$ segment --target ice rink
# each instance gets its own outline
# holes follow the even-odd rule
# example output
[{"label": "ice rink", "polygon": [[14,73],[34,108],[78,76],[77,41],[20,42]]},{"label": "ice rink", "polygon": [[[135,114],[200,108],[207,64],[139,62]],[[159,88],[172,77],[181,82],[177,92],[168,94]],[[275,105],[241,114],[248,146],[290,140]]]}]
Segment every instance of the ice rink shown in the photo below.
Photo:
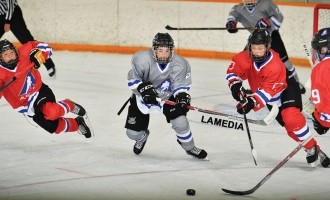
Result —
[{"label": "ice rink", "polygon": [[[258,155],[258,166],[254,165],[246,131],[234,128],[245,123],[218,116],[212,116],[191,110],[188,115],[196,146],[205,149],[208,153],[209,161],[203,161],[192,158],[177,144],[175,134],[162,114],[152,114],[150,124],[150,136],[142,153],[138,156],[132,152],[134,142],[126,136],[124,125],[127,112],[127,107],[119,117],[116,113],[131,94],[127,86],[126,76],[130,66],[131,55],[55,51],[53,59],[57,67],[56,79],[49,78],[44,68],[40,69],[45,83],[51,87],[58,100],[69,98],[84,106],[87,111],[96,136],[89,139],[75,133],[68,133],[57,135],[51,135],[22,115],[17,113],[2,99],[0,100],[1,124],[0,155],[0,199],[17,200],[73,199],[88,200],[145,200],[149,199],[166,200],[257,199],[261,200],[280,199],[293,200],[330,199],[330,170],[321,167],[311,168],[305,161],[306,152],[300,151],[255,192],[247,196],[234,196],[224,193],[221,188],[236,190],[247,190],[252,188],[298,145],[288,137],[284,129],[275,123],[265,126],[249,124],[253,143]],[[199,107],[236,115],[235,102],[232,98],[225,79],[225,72],[229,61],[186,58],[191,63],[193,83],[191,93],[193,105]],[[236,125],[232,128],[203,123],[211,117],[231,121]],[[316,137],[324,152],[330,155],[330,138],[329,134]],[[305,83],[311,70],[307,68],[297,68],[301,81]],[[263,110],[258,113],[249,113],[248,118],[261,119],[268,113]],[[189,187],[196,190],[196,196],[187,196],[186,191]]]}]

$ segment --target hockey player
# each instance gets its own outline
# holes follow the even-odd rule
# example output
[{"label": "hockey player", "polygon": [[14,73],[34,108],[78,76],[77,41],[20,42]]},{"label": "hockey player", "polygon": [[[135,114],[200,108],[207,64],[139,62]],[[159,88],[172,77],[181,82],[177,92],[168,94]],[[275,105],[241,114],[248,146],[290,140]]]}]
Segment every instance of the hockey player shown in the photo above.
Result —
[{"label": "hockey player", "polygon": [[[233,57],[232,61],[227,70],[227,75],[226,75],[233,98],[238,101],[237,108],[237,112],[241,114],[250,112],[252,110],[257,111],[266,106],[270,109],[273,106],[279,106],[280,111],[276,119],[280,125],[285,127],[288,135],[296,141],[300,142],[310,137],[311,133],[305,118],[301,112],[302,108],[302,101],[301,96],[297,89],[300,88],[298,84],[285,67],[278,54],[270,48],[271,42],[270,33],[264,29],[255,29],[248,38],[247,48]],[[319,156],[323,167],[328,167],[330,163],[329,158],[321,151],[319,146],[314,138],[313,138],[303,146],[307,153],[306,160],[313,167],[317,165],[318,161]],[[246,94],[245,90],[242,85],[243,80],[248,81],[252,94]]]},{"label": "hockey player", "polygon": [[315,107],[315,110],[312,115],[313,119],[314,128],[320,135],[324,134],[329,130],[330,126],[330,109],[329,105],[330,97],[330,83],[329,79],[330,67],[330,28],[323,28],[316,33],[313,38],[311,44],[316,59],[318,63],[312,70],[311,77],[311,95],[312,101]]},{"label": "hockey player", "polygon": [[[24,44],[29,41],[33,41],[35,40],[31,33],[27,27],[27,26],[24,19],[22,10],[18,4],[17,0],[2,0],[4,1],[0,1],[0,28],[0,38],[5,34],[3,33],[10,31],[13,33],[20,43]],[[50,77],[55,77],[56,70],[55,69],[55,65],[51,58],[48,58],[44,64]]]},{"label": "hockey player", "polygon": [[[4,89],[0,93],[0,98],[4,97],[13,109],[33,119],[37,124],[50,133],[54,133],[59,134],[63,132],[73,132],[77,131],[82,134],[87,138],[91,138],[91,132],[84,119],[86,116],[86,112],[84,108],[78,104],[68,99],[62,100],[56,102],[55,97],[51,89],[45,84],[42,81],[40,73],[37,69],[48,59],[52,53],[52,49],[45,43],[34,41],[27,42],[18,49],[16,49],[12,43],[7,40],[0,40],[0,84]],[[63,118],[64,115],[70,112],[79,116],[75,118]],[[11,80],[15,80],[12,82],[5,87],[5,84],[9,83]]]},{"label": "hockey player", "polygon": [[[207,155],[206,151],[195,146],[194,141],[186,115],[188,111],[187,107],[190,103],[191,98],[188,93],[191,87],[191,68],[187,60],[174,53],[174,42],[171,36],[167,33],[157,33],[154,38],[152,44],[152,49],[138,52],[132,56],[132,68],[128,73],[128,87],[132,90],[133,94],[131,98],[125,128],[127,129],[126,133],[129,138],[136,141],[133,148],[133,152],[137,155],[141,153],[146,143],[150,133],[148,129],[150,113],[153,112],[163,113],[165,115],[167,122],[172,124],[172,127],[176,133],[177,140],[187,154],[195,157],[199,159],[204,159]],[[176,102],[176,106],[168,105],[156,101],[158,97],[164,100],[171,100]]]},{"label": "hockey player", "polygon": [[278,7],[272,0],[242,0],[242,3],[236,5],[230,10],[229,15],[227,19],[226,27],[229,33],[234,33],[238,32],[237,26],[237,22],[239,22],[246,28],[250,28],[249,31],[252,32],[253,28],[266,29],[271,33],[272,42],[270,47],[277,52],[288,70],[293,74],[296,80],[299,84],[301,93],[304,94],[306,91],[304,86],[299,81],[299,79],[294,67],[290,60],[283,42],[280,35],[279,31],[281,24],[283,20],[283,16]]}]

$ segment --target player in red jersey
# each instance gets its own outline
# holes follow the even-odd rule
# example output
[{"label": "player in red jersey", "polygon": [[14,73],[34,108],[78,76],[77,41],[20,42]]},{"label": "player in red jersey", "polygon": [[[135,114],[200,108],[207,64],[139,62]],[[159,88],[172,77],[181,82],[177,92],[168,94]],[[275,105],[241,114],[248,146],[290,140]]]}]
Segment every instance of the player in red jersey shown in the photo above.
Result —
[{"label": "player in red jersey", "polygon": [[[15,80],[5,87],[0,92],[0,98],[4,97],[13,109],[30,117],[40,126],[50,133],[74,132],[77,131],[82,134],[87,138],[91,137],[91,133],[90,129],[85,122],[87,116],[84,108],[78,104],[68,99],[56,101],[55,96],[50,88],[45,84],[42,81],[40,73],[37,69],[52,55],[52,50],[47,44],[36,41],[27,42],[18,49],[16,49],[12,43],[7,40],[0,40],[0,87],[13,80]],[[68,118],[62,117],[69,112],[79,115],[75,118]]]},{"label": "player in red jersey", "polygon": [[[280,111],[276,119],[278,123],[285,127],[288,135],[296,141],[300,142],[310,137],[311,133],[305,118],[301,112],[302,108],[302,102],[301,95],[299,91],[299,84],[290,74],[284,65],[279,56],[274,50],[270,49],[271,43],[271,38],[269,32],[264,29],[255,29],[250,36],[245,50],[237,54],[232,58],[232,62],[228,68],[226,77],[234,99],[238,100],[237,108],[237,112],[241,114],[250,112],[252,110],[257,111],[266,106],[270,109],[273,106],[279,106]],[[319,146],[314,138],[313,138],[303,146],[307,153],[306,160],[312,167],[317,166],[319,156],[323,167],[328,167],[330,163],[329,158],[321,151]],[[247,93],[242,84],[244,80],[247,80],[251,90],[251,94]]]},{"label": "player in red jersey", "polygon": [[313,120],[314,128],[320,135],[325,134],[329,130],[330,126],[330,107],[328,103],[330,102],[330,82],[329,78],[330,68],[330,28],[323,28],[316,33],[313,38],[311,43],[313,51],[318,63],[316,65],[313,69],[311,75],[311,95],[312,101],[315,106],[315,110],[312,115],[313,115]]}]

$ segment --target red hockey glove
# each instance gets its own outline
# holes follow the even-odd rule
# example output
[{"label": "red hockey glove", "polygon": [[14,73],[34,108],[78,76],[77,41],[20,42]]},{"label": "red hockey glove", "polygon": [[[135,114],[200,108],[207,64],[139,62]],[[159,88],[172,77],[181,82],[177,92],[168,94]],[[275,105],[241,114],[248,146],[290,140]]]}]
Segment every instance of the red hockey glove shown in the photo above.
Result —
[{"label": "red hockey glove", "polygon": [[234,33],[238,32],[238,31],[237,27],[236,29],[237,23],[236,21],[228,21],[226,24],[227,31],[230,33]]},{"label": "red hockey glove", "polygon": [[29,56],[30,56],[31,63],[32,61],[35,65],[34,67],[37,69],[41,66],[39,65],[45,63],[45,58],[42,52],[43,51],[38,50],[40,49],[34,48],[36,49],[32,49]]},{"label": "red hockey glove", "polygon": [[255,26],[256,28],[261,29],[267,29],[271,27],[271,24],[269,20],[267,19],[269,18],[262,18],[258,20]]},{"label": "red hockey glove", "polygon": [[244,114],[244,113],[246,114],[250,112],[255,106],[256,105],[256,101],[253,97],[249,96],[250,97],[247,97],[239,101],[239,102],[236,106],[237,108],[237,112],[240,114]]}]

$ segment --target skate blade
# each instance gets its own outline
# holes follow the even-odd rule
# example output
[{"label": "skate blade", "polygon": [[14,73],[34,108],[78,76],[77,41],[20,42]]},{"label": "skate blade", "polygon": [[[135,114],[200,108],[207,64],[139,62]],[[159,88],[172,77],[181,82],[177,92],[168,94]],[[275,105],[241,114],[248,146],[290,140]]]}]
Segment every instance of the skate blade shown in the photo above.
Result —
[{"label": "skate blade", "polygon": [[90,129],[91,133],[91,137],[94,137],[95,135],[92,125],[89,118],[87,114],[87,111],[86,113],[83,117],[85,121],[85,122]]}]

